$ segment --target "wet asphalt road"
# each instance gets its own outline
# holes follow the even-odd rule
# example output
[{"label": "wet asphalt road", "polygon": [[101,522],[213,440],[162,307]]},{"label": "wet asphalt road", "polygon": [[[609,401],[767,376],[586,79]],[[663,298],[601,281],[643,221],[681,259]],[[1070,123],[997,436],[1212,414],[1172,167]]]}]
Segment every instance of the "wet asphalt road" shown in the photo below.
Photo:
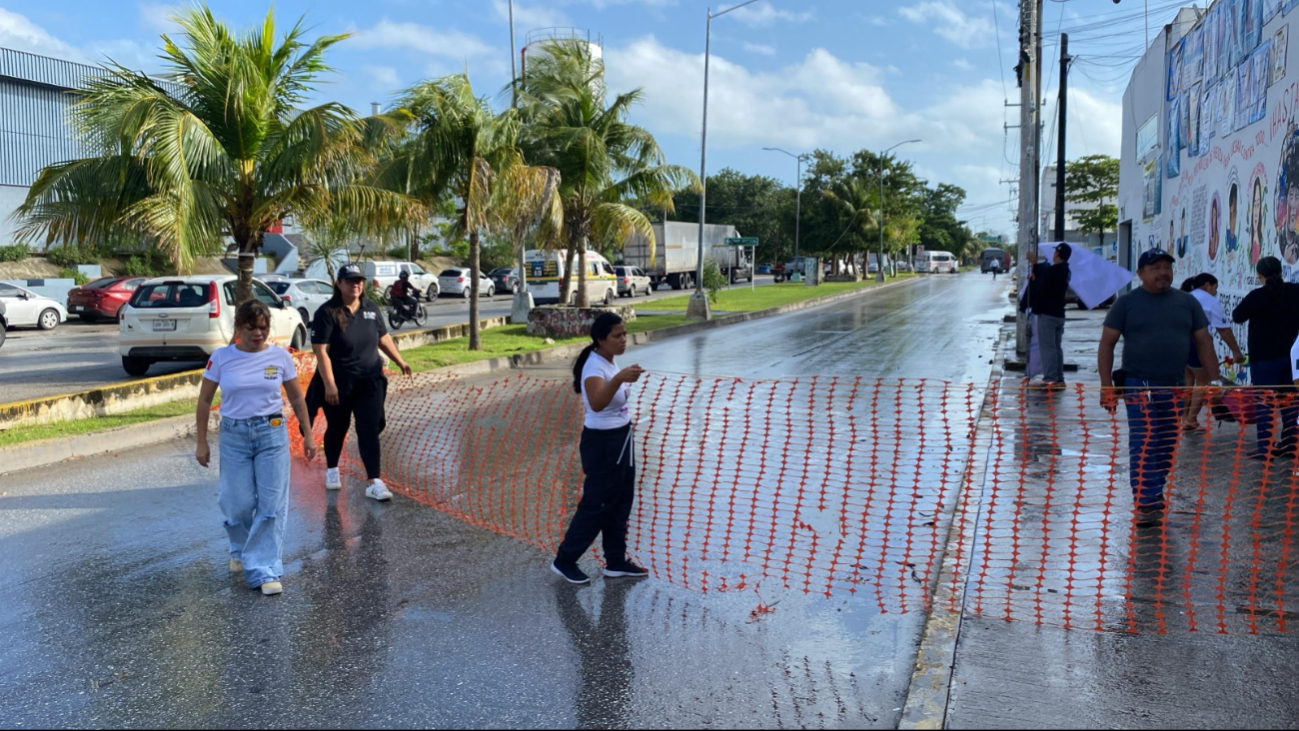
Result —
[{"label": "wet asphalt road", "polygon": [[[122,369],[118,347],[118,329],[116,323],[88,324],[74,317],[54,330],[12,329],[0,353],[0,404],[69,393],[132,380]],[[469,304],[461,298],[445,297],[426,307],[428,315],[425,330],[467,322]],[[500,295],[480,302],[480,317],[509,316],[512,305],[512,296]],[[153,365],[147,375],[158,376],[192,370],[202,364],[161,362]],[[640,296],[634,301],[635,305],[684,294],[664,286],[650,296]],[[761,286],[772,282],[771,276],[756,276],[754,285]],[[405,325],[399,332],[412,331],[412,325]],[[618,303],[633,303],[627,299],[620,299]]]},{"label": "wet asphalt road", "polygon": [[[865,596],[807,596],[796,590],[760,597],[774,612],[755,617],[758,598],[747,594],[699,594],[655,579],[596,581],[590,587],[570,587],[545,570],[549,555],[399,498],[387,505],[365,501],[355,480],[340,495],[323,492],[323,466],[295,464],[284,595],[264,599],[226,570],[226,544],[215,502],[215,471],[196,466],[189,443],[177,442],[0,478],[0,667],[0,717],[8,726],[271,727],[891,728],[897,724],[924,615],[882,614]],[[678,372],[763,376],[818,372],[986,380],[991,341],[1006,305],[1003,283],[969,275],[923,280],[819,309],[644,347],[633,352],[642,365]]]}]

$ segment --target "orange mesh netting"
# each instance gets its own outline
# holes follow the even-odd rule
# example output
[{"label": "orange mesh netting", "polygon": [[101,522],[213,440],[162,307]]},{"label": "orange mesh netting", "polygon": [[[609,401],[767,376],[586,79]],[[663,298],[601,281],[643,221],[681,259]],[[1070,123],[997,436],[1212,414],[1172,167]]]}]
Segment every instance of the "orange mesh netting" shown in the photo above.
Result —
[{"label": "orange mesh netting", "polygon": [[[1181,432],[1179,408],[1143,412],[1168,441],[1167,511],[1160,526],[1138,527],[1129,477],[1128,417],[1122,403],[1113,415],[1102,408],[1095,387],[1046,392],[1003,386],[988,388],[937,381],[812,376],[782,380],[729,379],[651,373],[633,389],[638,493],[628,535],[631,554],[661,579],[702,592],[792,590],[828,596],[860,592],[883,612],[930,609],[944,556],[951,573],[944,588],[963,589],[966,613],[1073,628],[1126,631],[1284,632],[1298,600],[1293,573],[1296,478],[1292,460],[1279,455],[1254,459],[1255,427],[1238,421],[1213,424],[1214,408],[1205,407],[1198,431]],[[583,412],[569,381],[518,374],[472,385],[453,376],[421,374],[391,381],[383,446],[384,479],[391,487],[426,505],[549,552],[557,546],[581,495],[582,473],[577,447]],[[1233,391],[1234,411],[1217,405],[1216,412],[1252,420],[1256,401],[1279,408],[1282,397],[1268,391]],[[1152,442],[1140,451],[1142,466],[1156,459],[1161,444]],[[299,358],[305,384],[313,365],[308,354]],[[948,609],[956,610],[960,592],[943,592]],[[340,466],[360,465],[350,446]]]}]

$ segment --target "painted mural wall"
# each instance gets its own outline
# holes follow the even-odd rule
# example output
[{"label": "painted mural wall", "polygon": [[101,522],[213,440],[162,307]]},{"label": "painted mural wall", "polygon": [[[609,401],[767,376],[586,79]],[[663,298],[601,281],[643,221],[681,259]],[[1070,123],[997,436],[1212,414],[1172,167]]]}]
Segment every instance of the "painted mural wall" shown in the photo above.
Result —
[{"label": "painted mural wall", "polygon": [[1164,106],[1159,137],[1165,142],[1142,160],[1143,194],[1141,237],[1134,237],[1134,249],[1162,246],[1177,256],[1178,280],[1206,270],[1220,279],[1220,298],[1228,311],[1257,284],[1253,266],[1262,255],[1282,258],[1286,279],[1299,282],[1299,119],[1295,114],[1299,99],[1299,62],[1289,51],[1292,21],[1299,18],[1299,0],[1217,0],[1196,25],[1168,50]]}]

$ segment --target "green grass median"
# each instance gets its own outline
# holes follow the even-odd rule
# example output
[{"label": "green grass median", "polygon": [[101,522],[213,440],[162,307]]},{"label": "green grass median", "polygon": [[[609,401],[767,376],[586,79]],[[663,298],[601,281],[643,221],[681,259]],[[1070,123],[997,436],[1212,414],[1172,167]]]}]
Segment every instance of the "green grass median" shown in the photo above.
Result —
[{"label": "green grass median", "polygon": [[84,418],[52,423],[19,426],[0,432],[0,448],[27,442],[54,438],[71,437],[102,430],[134,425],[187,414],[194,414],[196,407],[196,399],[186,399],[143,408],[116,415]]},{"label": "green grass median", "polygon": [[[744,312],[759,311],[842,293],[868,288],[878,284],[871,278],[869,281],[824,283],[814,287],[798,282],[787,282],[750,288],[741,286],[719,291],[716,302],[710,302],[711,310],[719,312]],[[688,309],[689,295],[667,298],[653,302],[653,308],[659,310],[684,311]],[[902,274],[894,279],[911,278],[913,274]]]},{"label": "green grass median", "polygon": [[[545,338],[527,335],[525,325],[506,325],[485,330],[480,333],[482,349],[477,351],[469,351],[467,336],[402,351],[402,356],[413,369],[418,372],[476,361],[527,353],[564,345],[588,342],[586,337],[556,339],[551,343],[547,343]],[[684,315],[642,315],[627,325],[628,333],[635,333],[675,326],[688,322]]]}]

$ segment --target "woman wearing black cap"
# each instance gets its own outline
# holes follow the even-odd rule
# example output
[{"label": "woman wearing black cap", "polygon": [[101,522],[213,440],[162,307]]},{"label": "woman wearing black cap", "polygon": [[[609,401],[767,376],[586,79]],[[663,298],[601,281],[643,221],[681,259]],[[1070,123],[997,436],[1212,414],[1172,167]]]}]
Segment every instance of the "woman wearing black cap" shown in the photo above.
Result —
[{"label": "woman wearing black cap", "polygon": [[316,372],[309,390],[314,404],[321,401],[327,422],[324,446],[327,461],[326,488],[332,490],[342,487],[338,465],[346,435],[355,416],[358,449],[369,480],[365,496],[380,501],[390,500],[392,495],[380,477],[381,451],[379,437],[385,426],[384,414],[387,382],[380,350],[406,375],[411,375],[412,369],[402,358],[386,329],[380,308],[363,297],[366,279],[358,264],[349,263],[339,269],[332,299],[316,311],[312,327],[312,342],[317,361]]},{"label": "woman wearing black cap", "polygon": [[606,564],[604,575],[609,578],[647,576],[647,571],[626,559],[626,534],[635,492],[634,441],[628,401],[630,387],[645,371],[636,364],[619,370],[613,359],[626,351],[627,333],[621,317],[606,312],[595,319],[591,329],[592,342],[581,353],[573,366],[574,390],[581,395],[585,409],[584,427],[581,434],[580,453],[585,479],[581,500],[551,567],[553,571],[574,585],[589,583],[589,577],[577,566],[577,562],[598,536],[602,535]]}]

